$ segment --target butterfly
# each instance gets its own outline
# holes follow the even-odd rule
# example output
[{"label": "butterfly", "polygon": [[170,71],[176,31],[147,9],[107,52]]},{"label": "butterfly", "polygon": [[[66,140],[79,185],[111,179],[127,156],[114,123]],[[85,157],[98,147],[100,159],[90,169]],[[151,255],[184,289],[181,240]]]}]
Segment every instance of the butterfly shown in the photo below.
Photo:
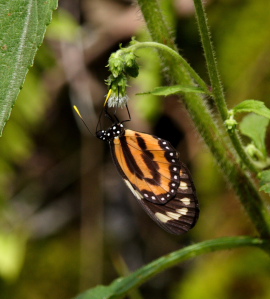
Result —
[{"label": "butterfly", "polygon": [[124,127],[123,123],[131,119],[120,122],[117,117],[113,118],[106,109],[105,114],[113,123],[107,130],[96,130],[96,137],[104,141],[109,143],[111,153],[113,161],[120,175],[141,206],[156,223],[165,230],[170,233],[178,235],[182,234],[190,230],[197,222],[199,215],[199,206],[195,187],[189,171],[185,165],[180,161],[178,152],[169,142],[161,138],[152,135],[131,130]]}]

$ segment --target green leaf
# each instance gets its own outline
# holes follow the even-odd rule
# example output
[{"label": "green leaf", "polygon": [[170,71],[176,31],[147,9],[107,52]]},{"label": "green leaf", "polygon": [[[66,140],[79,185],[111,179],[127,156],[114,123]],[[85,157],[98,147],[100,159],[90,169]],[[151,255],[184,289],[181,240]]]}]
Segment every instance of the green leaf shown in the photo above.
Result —
[{"label": "green leaf", "polygon": [[28,70],[32,65],[37,50],[43,40],[47,25],[51,22],[52,12],[57,6],[57,0],[49,0],[45,1],[35,0],[22,1],[14,0],[0,2],[0,58],[0,66],[0,135],[9,118],[12,108],[23,85]]},{"label": "green leaf", "polygon": [[233,110],[234,114],[244,112],[252,112],[262,116],[266,117],[270,119],[270,110],[265,106],[264,102],[259,101],[255,100],[246,100],[236,106]]},{"label": "green leaf", "polygon": [[141,95],[150,94],[160,96],[168,96],[173,94],[182,93],[205,93],[201,88],[197,87],[190,87],[179,85],[175,85],[173,86],[157,87],[152,91],[142,93],[138,93],[137,95]]},{"label": "green leaf", "polygon": [[260,191],[263,191],[267,193],[270,193],[270,170],[266,170],[261,172],[260,172],[258,176],[260,180],[260,184],[261,186]]},{"label": "green leaf", "polygon": [[261,151],[265,158],[267,155],[266,147],[265,145],[265,141],[266,129],[269,123],[269,119],[266,118],[262,116],[254,114],[250,114],[243,118],[241,122],[239,127],[242,134],[249,137],[253,142],[257,149]]},{"label": "green leaf", "polygon": [[202,254],[224,249],[236,248],[246,246],[253,246],[267,249],[269,245],[269,241],[246,237],[224,237],[222,238],[206,241],[183,248],[156,260],[125,277],[116,279],[108,286],[98,286],[83,293],[76,297],[75,299],[113,299],[122,298],[135,288],[137,288],[152,277],[163,271],[184,261]]}]

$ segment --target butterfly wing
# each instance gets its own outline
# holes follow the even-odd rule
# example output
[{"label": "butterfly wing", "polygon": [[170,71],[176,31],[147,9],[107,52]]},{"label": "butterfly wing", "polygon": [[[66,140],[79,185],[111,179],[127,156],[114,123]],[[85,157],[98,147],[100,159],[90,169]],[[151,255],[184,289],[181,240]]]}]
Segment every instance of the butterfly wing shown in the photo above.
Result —
[{"label": "butterfly wing", "polygon": [[180,177],[179,173],[181,166],[177,152],[168,141],[148,134],[136,132],[131,130],[125,130],[125,134],[115,139],[110,142],[113,159],[121,175],[128,180],[133,187],[135,191],[140,193],[147,200],[154,203],[165,203],[175,196],[180,183]]},{"label": "butterfly wing", "polygon": [[164,229],[169,232],[178,235],[188,231],[196,224],[199,214],[199,209],[195,187],[189,172],[185,165],[179,161],[178,154],[168,141],[159,138],[154,136],[129,130],[126,130],[124,135],[111,141],[110,145],[113,159],[119,172],[127,185],[149,216]]},{"label": "butterfly wing", "polygon": [[188,185],[188,188],[181,188],[181,182],[177,192],[176,196],[171,199],[171,200],[164,204],[155,204],[148,201],[143,198],[140,199],[139,202],[143,208],[154,221],[165,230],[173,234],[179,235],[184,233],[188,231],[195,226],[199,216],[199,206],[196,193],[196,190],[189,172],[185,165],[181,162],[180,179],[182,183],[183,181],[185,185]]}]

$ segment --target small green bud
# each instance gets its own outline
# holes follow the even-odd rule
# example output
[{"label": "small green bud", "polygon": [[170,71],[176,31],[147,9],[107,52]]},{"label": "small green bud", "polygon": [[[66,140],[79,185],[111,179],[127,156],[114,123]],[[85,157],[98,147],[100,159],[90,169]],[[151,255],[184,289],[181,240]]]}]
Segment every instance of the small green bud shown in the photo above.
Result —
[{"label": "small green bud", "polygon": [[124,56],[125,58],[126,66],[131,67],[133,66],[134,62],[136,62],[136,57],[134,53],[133,52],[129,52]]},{"label": "small green bud", "polygon": [[238,123],[237,122],[234,118],[230,117],[232,118],[227,119],[225,122],[225,123],[227,130],[234,130],[236,127]]},{"label": "small green bud", "polygon": [[139,73],[139,67],[136,60],[137,57],[136,56],[133,52],[129,52],[124,55],[125,67],[124,69],[127,74],[128,75],[132,77],[137,77]]},{"label": "small green bud", "polygon": [[109,59],[109,68],[111,72],[114,77],[117,77],[123,72],[125,65],[124,61],[116,54],[118,53],[112,53]]}]

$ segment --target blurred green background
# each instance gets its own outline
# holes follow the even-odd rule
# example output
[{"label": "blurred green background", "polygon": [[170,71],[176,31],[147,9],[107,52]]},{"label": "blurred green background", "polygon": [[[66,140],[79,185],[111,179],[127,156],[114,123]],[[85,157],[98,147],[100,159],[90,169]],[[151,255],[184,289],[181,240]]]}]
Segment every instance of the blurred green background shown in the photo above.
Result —
[{"label": "blurred green background", "polygon": [[[134,96],[138,92],[147,91],[163,84],[159,60],[155,53],[149,50],[139,52],[140,76],[130,82],[129,94],[131,99],[129,106],[132,118],[128,128],[155,134],[168,140],[179,150],[182,161],[190,167],[197,188],[201,209],[201,215],[196,227],[186,235],[178,237],[170,235],[160,229],[144,212],[124,185],[111,160],[108,146],[90,135],[85,129],[72,110],[72,104],[77,105],[89,127],[93,132],[107,91],[104,81],[108,75],[107,64],[109,55],[118,49],[119,44],[127,44],[134,35],[140,40],[148,40],[144,22],[138,7],[127,0],[62,0],[47,31],[45,41],[39,50],[4,132],[0,146],[0,299],[17,299],[70,298],[83,291],[98,284],[107,284],[117,277],[134,270],[158,257],[192,243],[223,236],[255,234],[234,193],[225,182],[206,147],[201,140],[183,106],[176,97],[158,98],[151,96]],[[220,71],[229,106],[232,107],[244,99],[263,100],[269,108],[270,78],[270,1],[260,0],[214,0],[205,2]],[[243,249],[202,256],[161,274],[142,287],[138,293],[133,293],[130,298],[181,299],[270,298],[270,270],[268,257],[261,251],[254,249]],[[205,65],[196,24],[192,0],[162,0],[162,4],[181,53],[208,83]],[[120,119],[127,117],[124,110],[120,112]]]}]

